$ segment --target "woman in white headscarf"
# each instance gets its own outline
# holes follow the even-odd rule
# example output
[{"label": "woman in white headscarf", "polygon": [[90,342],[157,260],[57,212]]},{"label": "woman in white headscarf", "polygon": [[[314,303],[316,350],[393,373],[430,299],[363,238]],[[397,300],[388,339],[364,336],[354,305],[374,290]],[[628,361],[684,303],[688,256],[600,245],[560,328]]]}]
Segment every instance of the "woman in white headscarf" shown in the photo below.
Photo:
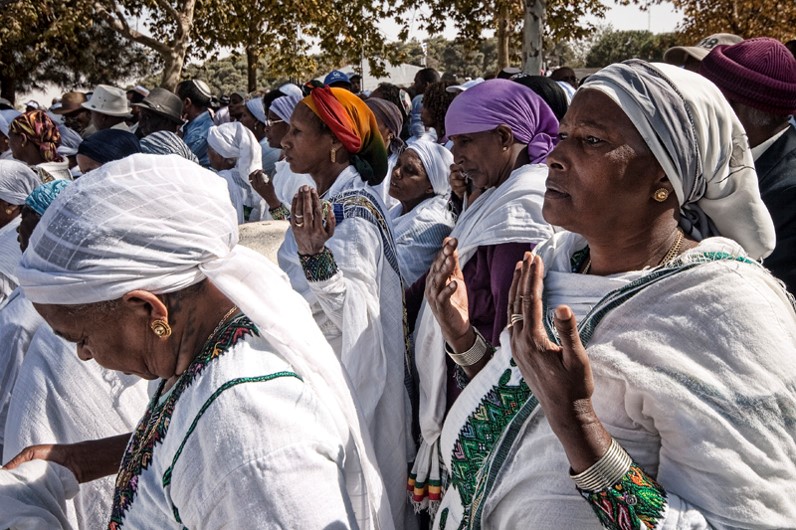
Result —
[{"label": "woman in white headscarf", "polygon": [[209,130],[207,139],[208,145],[208,155],[211,165],[227,182],[232,203],[238,213],[239,225],[249,220],[249,214],[255,210],[259,211],[261,199],[248,182],[248,175],[257,170],[262,169],[260,146],[253,134],[239,122],[229,122],[216,126],[212,126]]},{"label": "woman in white headscarf", "polygon": [[392,528],[368,437],[362,434],[359,418],[343,368],[314,322],[308,305],[292,288],[278,268],[253,251],[237,246],[238,225],[221,180],[178,156],[135,155],[99,168],[63,192],[42,218],[20,265],[21,288],[57,334],[77,344],[78,355],[112,369],[159,381],[151,401],[131,439],[119,437],[63,446],[35,446],[24,451],[9,464],[13,467],[36,457],[64,463],[84,482],[119,470],[109,527],[207,528],[228,527],[355,528]]},{"label": "woman in white headscarf", "polygon": [[389,195],[399,202],[390,211],[399,265],[404,285],[411,285],[426,272],[441,246],[443,239],[449,235],[455,223],[455,218],[448,206],[450,187],[448,178],[453,157],[449,150],[431,141],[419,140],[410,144],[399,156],[392,171],[389,187]]},{"label": "woman in white headscarf", "polygon": [[256,96],[246,101],[243,107],[242,114],[240,120],[255,136],[261,147],[263,171],[269,176],[273,176],[275,169],[275,165],[281,154],[281,147],[272,147],[269,143],[266,132],[268,120],[262,97]]},{"label": "woman in white headscarf", "polygon": [[26,198],[41,182],[37,174],[25,164],[15,160],[0,160],[0,309],[4,306],[7,298],[17,285],[15,270],[21,258],[21,254],[17,240],[17,229],[21,219],[20,214]]},{"label": "woman in white headscarf", "polygon": [[[449,412],[440,439],[441,456],[451,479],[434,523],[436,528],[784,528],[796,521],[796,430],[796,314],[791,296],[758,262],[774,248],[773,223],[759,196],[756,174],[741,124],[717,88],[701,76],[672,66],[634,60],[612,65],[591,76],[578,91],[560,127],[559,144],[548,156],[549,173],[543,212],[549,222],[567,228],[518,262],[509,296],[509,324],[496,351],[482,342],[455,359],[472,379]],[[493,358],[478,372],[477,359],[491,354]]]}]

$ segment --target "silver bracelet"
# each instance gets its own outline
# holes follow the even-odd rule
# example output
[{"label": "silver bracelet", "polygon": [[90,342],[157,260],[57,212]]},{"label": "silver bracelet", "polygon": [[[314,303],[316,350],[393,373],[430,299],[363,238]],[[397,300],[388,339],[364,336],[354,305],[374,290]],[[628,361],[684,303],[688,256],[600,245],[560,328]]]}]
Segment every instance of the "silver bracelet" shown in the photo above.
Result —
[{"label": "silver bracelet", "polygon": [[445,348],[448,355],[457,365],[464,367],[472,366],[482,360],[482,359],[491,347],[478,330],[473,325],[473,329],[475,333],[475,342],[469,349],[461,353],[456,353],[451,350],[450,346],[446,343]]},{"label": "silver bracelet", "polygon": [[593,492],[602,490],[611,487],[618,482],[629,470],[632,464],[632,459],[613,437],[612,442],[605,454],[595,463],[590,467],[584,471],[575,475],[569,474],[579,489]]}]

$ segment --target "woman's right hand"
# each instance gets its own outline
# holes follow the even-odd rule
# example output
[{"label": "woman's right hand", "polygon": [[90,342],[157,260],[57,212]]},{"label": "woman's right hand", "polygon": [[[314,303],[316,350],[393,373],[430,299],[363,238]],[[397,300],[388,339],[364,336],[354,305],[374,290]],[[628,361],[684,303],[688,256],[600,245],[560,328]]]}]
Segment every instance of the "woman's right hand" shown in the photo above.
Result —
[{"label": "woman's right hand", "polygon": [[452,194],[459,198],[461,201],[468,192],[468,178],[461,165],[455,164],[451,164],[450,169],[449,183],[450,183]]},{"label": "woman's right hand", "polygon": [[475,333],[470,323],[469,316],[467,291],[464,282],[463,274],[459,264],[457,247],[458,241],[454,238],[444,238],[442,249],[438,254],[431,266],[426,280],[425,297],[440,326],[446,341],[456,353],[467,351],[473,344],[475,340]]},{"label": "woman's right hand", "polygon": [[267,203],[270,208],[275,208],[281,205],[281,203],[276,194],[272,179],[268,177],[266,173],[262,170],[256,170],[249,175],[249,181],[254,189]]}]

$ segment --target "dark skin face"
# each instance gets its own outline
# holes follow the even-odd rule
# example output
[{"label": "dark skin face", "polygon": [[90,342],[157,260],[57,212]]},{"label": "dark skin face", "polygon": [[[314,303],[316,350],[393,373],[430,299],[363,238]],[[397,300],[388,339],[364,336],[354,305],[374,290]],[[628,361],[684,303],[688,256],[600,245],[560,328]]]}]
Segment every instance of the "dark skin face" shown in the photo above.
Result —
[{"label": "dark skin face", "polygon": [[20,206],[10,204],[0,199],[0,229],[6,225],[20,214]]},{"label": "dark skin face", "polygon": [[66,126],[80,133],[86,129],[91,124],[91,112],[87,109],[81,109],[64,115],[64,122]]},{"label": "dark skin face", "polygon": [[[454,161],[467,175],[472,181],[474,188],[482,189],[497,186],[506,180],[513,169],[527,158],[525,150],[515,146],[513,136],[510,129],[506,125],[502,125],[493,130],[468,134],[461,134],[452,136]],[[522,155],[523,161],[517,158]]]},{"label": "dark skin face", "polygon": [[40,151],[36,145],[23,135],[12,132],[9,132],[9,146],[15,159],[22,161],[30,165],[34,165],[39,164],[45,161]]},{"label": "dark skin face", "polygon": [[410,211],[421,202],[434,195],[433,189],[421,160],[414,151],[407,149],[400,156],[391,175],[389,193],[394,198],[401,202],[404,214]]},{"label": "dark skin face", "polygon": [[281,144],[285,155],[285,159],[294,173],[304,173],[313,175],[324,173],[330,163],[330,151],[336,147],[339,155],[343,148],[328,130],[322,128],[320,121],[306,105],[300,103],[296,107],[291,118],[290,128],[283,138]]},{"label": "dark skin face", "polygon": [[263,123],[257,120],[255,116],[244,106],[242,109],[240,116],[239,121],[254,134],[258,141],[265,137],[265,127]]},{"label": "dark skin face", "polygon": [[25,206],[22,209],[21,217],[22,217],[20,224],[17,229],[18,234],[17,241],[19,242],[21,251],[24,253],[28,246],[30,238],[33,232],[41,218],[41,216],[29,207]]},{"label": "dark skin face", "polygon": [[7,136],[1,133],[0,134],[0,153],[4,152],[10,149],[9,142],[9,140]]},{"label": "dark skin face", "polygon": [[179,124],[145,108],[139,107],[135,107],[140,109],[138,130],[141,134],[141,137],[143,137],[161,130],[168,131],[176,133],[179,128]]},{"label": "dark skin face", "polygon": [[548,156],[549,172],[543,210],[544,217],[549,223],[586,236],[612,234],[618,228],[637,223],[640,228],[650,225],[655,210],[651,206],[652,196],[664,176],[661,167],[630,120],[620,107],[607,96],[595,90],[585,90],[578,93],[559,127],[559,143]]},{"label": "dark skin face", "polygon": [[281,149],[281,142],[290,127],[290,123],[283,120],[276,114],[269,110],[267,113],[267,117],[269,121],[265,128],[265,135],[268,140],[269,147]]}]

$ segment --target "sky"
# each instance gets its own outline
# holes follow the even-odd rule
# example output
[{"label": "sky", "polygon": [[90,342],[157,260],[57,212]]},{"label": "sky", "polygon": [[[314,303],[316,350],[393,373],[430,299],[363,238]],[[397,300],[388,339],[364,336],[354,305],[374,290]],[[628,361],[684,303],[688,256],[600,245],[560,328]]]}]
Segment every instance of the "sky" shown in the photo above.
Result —
[{"label": "sky", "polygon": [[[637,6],[616,6],[612,0],[605,0],[610,7],[604,19],[591,21],[601,24],[610,24],[615,30],[649,30],[655,33],[672,32],[683,17],[668,3],[651,6],[649,12],[644,12]],[[55,87],[49,87],[43,91],[34,91],[30,93],[18,95],[17,101],[20,105],[30,99],[34,99],[48,106],[53,97],[61,96],[62,90]],[[398,26],[391,21],[386,21],[379,27],[387,39],[392,41],[397,40]],[[408,37],[421,40],[427,37],[426,33],[419,30],[413,30]],[[448,24],[443,34],[447,39],[452,39],[456,33],[452,25]],[[412,13],[406,16],[411,17]]]}]

